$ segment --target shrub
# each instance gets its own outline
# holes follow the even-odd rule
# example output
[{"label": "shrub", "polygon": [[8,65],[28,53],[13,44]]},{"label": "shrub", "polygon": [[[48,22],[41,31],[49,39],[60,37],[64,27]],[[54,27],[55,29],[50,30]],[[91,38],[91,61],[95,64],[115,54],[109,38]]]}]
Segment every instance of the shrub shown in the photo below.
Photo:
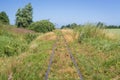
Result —
[{"label": "shrub", "polygon": [[48,20],[40,20],[42,21],[38,21],[33,23],[29,26],[29,29],[33,30],[37,32],[42,32],[43,33],[51,31],[55,29],[54,24],[52,23]]},{"label": "shrub", "polygon": [[5,24],[9,24],[9,19],[7,14],[5,14],[7,13],[3,11],[1,12],[0,13],[0,23]]},{"label": "shrub", "polygon": [[19,8],[17,12],[16,13],[16,23],[17,27],[21,27],[26,28],[32,23],[33,16],[32,18],[33,10],[31,3],[28,3],[25,7],[21,9]]}]

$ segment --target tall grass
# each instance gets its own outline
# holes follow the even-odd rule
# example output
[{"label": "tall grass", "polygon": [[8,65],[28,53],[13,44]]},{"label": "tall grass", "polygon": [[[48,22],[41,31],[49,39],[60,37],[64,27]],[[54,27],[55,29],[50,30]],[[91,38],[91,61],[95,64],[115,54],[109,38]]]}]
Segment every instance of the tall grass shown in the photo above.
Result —
[{"label": "tall grass", "polygon": [[94,37],[101,38],[105,37],[105,35],[102,31],[103,29],[99,27],[96,27],[96,25],[91,24],[87,24],[82,27],[78,27],[74,29],[76,33],[77,31],[79,35],[78,38],[78,40],[81,40],[85,38],[91,38],[89,37],[96,38]]},{"label": "tall grass", "polygon": [[79,35],[78,38],[78,42],[80,43],[84,43],[89,44],[93,46],[98,50],[106,51],[110,51],[115,49],[119,47],[120,44],[119,41],[109,39],[106,35],[105,30],[104,28],[100,28],[95,26],[95,25],[88,24],[83,27],[79,27],[76,29],[74,30],[77,30]]},{"label": "tall grass", "polygon": [[77,42],[73,42],[71,45],[71,48],[75,48],[77,49],[73,49],[73,53],[77,61],[78,61],[78,65],[82,73],[85,80],[119,80],[120,78],[120,63],[119,65],[120,59],[120,44],[119,40],[114,40],[107,37],[105,31],[104,33],[104,29],[98,28],[96,26],[92,25],[85,25],[87,26],[77,28],[77,29],[74,31],[79,33],[78,40]]}]

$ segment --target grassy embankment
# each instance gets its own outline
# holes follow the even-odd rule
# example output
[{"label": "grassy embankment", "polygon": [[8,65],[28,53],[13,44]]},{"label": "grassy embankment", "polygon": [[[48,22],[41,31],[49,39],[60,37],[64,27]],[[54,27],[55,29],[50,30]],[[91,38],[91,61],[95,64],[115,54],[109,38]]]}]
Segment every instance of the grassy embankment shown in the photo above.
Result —
[{"label": "grassy embankment", "polygon": [[[119,80],[120,78],[120,38],[116,36],[117,35],[113,33],[114,37],[113,38],[109,35],[107,34],[109,33],[105,31],[107,30],[97,28],[96,29],[94,25],[87,25],[83,28],[76,28],[74,32],[68,31],[66,31],[67,36],[68,35],[71,34],[71,36],[74,41],[71,43],[70,44],[70,48],[71,46],[74,55],[78,64],[79,68],[83,74],[84,80]],[[75,35],[76,35],[79,37],[75,41],[75,39]]]},{"label": "grassy embankment", "polygon": [[[44,35],[46,37],[43,37],[43,34],[34,33],[35,32],[30,31],[31,32],[33,32],[30,35],[29,32],[29,30],[14,28],[9,27],[5,26],[1,26],[0,43],[1,44],[3,44],[1,48],[0,47],[2,56],[0,58],[0,80],[8,80],[8,78],[10,78],[14,80],[35,80],[43,80],[44,75],[48,65],[47,63],[49,62],[48,57],[50,56],[50,52],[55,39],[53,38],[55,38],[53,33]],[[17,30],[22,31],[22,33],[23,34],[17,32],[15,31]],[[10,46],[7,48],[7,55],[6,52],[6,46]],[[24,33],[23,30],[25,31]],[[10,50],[9,48],[10,47]]]}]

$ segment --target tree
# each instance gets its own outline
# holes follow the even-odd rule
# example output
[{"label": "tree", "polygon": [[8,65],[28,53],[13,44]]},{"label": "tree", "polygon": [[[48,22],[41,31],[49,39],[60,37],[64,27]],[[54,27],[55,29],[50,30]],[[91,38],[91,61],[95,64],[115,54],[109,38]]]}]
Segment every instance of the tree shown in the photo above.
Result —
[{"label": "tree", "polygon": [[73,23],[70,25],[72,29],[78,26],[76,23]]},{"label": "tree", "polygon": [[9,19],[6,13],[7,12],[2,11],[0,14],[0,22],[3,24],[9,24]]},{"label": "tree", "polygon": [[55,27],[53,23],[48,20],[40,20],[42,21],[33,22],[29,27],[29,29],[33,30],[37,32],[43,32],[43,33],[51,31],[55,29]]},{"label": "tree", "polygon": [[105,27],[105,24],[101,22],[98,22],[96,26],[101,28]]},{"label": "tree", "polygon": [[16,14],[16,23],[17,27],[21,27],[25,28],[29,26],[32,22],[32,20],[33,16],[32,18],[33,10],[32,6],[29,2],[29,4],[24,7],[25,8],[19,9],[18,10]]},{"label": "tree", "polygon": [[18,27],[22,27],[23,25],[23,19],[22,21],[23,17],[22,19],[22,13],[21,9],[18,9],[18,10],[16,14],[16,24]]},{"label": "tree", "polygon": [[116,28],[120,28],[120,26],[114,25],[107,25],[106,28],[114,28],[112,29]]}]

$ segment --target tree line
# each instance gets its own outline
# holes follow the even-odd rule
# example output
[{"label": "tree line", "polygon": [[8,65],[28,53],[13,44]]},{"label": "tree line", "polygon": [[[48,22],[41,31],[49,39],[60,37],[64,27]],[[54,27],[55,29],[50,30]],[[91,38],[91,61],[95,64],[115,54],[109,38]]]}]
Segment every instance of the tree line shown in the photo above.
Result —
[{"label": "tree line", "polygon": [[7,14],[5,14],[7,13],[3,11],[1,12],[0,13],[0,23],[3,24],[9,24],[9,19]]},{"label": "tree line", "polygon": [[[106,28],[113,29],[120,28],[120,25],[105,25],[104,23],[100,22],[97,23],[92,25],[96,25],[94,26],[101,28]],[[62,29],[66,28],[73,29],[77,27],[84,27],[85,25],[78,24],[76,23],[71,23],[73,24],[62,25],[61,28]]]},{"label": "tree line", "polygon": [[[18,9],[15,16],[16,16],[15,25],[19,28],[24,28],[32,30],[39,32],[42,32],[43,33],[51,31],[55,29],[55,25],[53,23],[48,20],[44,20],[33,22],[33,9],[31,3],[27,3],[29,4],[25,5],[25,7],[21,8]],[[0,23],[8,25],[9,24],[9,20],[8,16],[5,12],[1,12],[0,15]]]}]

